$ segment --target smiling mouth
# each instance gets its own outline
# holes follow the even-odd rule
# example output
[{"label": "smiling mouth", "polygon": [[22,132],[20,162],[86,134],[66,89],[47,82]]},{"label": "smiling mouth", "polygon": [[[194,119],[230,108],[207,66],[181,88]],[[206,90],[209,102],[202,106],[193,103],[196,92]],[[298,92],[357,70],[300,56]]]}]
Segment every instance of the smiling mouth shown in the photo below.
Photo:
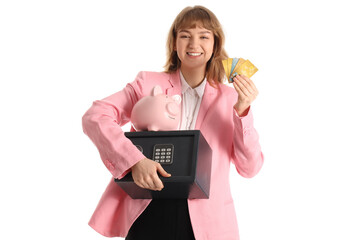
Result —
[{"label": "smiling mouth", "polygon": [[199,56],[203,53],[197,53],[187,52],[187,55],[192,56]]}]

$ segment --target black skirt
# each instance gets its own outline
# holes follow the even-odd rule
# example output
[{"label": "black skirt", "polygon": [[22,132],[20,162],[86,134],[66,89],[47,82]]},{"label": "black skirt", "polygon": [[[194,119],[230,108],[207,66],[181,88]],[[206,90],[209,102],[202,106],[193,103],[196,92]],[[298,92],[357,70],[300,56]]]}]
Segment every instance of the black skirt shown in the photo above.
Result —
[{"label": "black skirt", "polygon": [[154,199],[132,225],[125,240],[143,240],[147,239],[152,240],[195,240],[191,224],[188,207],[187,199]]}]

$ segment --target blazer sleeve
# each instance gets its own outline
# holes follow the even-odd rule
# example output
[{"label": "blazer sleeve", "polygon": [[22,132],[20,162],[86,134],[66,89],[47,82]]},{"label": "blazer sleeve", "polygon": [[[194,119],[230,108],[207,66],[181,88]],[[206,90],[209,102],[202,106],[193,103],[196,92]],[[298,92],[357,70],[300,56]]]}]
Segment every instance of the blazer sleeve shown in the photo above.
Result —
[{"label": "blazer sleeve", "polygon": [[144,80],[141,73],[139,73],[134,82],[127,84],[124,89],[104,99],[100,100],[94,101],[92,105],[82,118],[82,124],[84,133],[88,136],[98,149],[101,159],[107,168],[115,178],[121,178],[127,174],[132,166],[145,157],[132,143],[124,134],[120,126],[122,126],[130,121],[131,112],[134,105],[142,96],[142,86]]},{"label": "blazer sleeve", "polygon": [[250,178],[256,175],[260,170],[263,164],[264,158],[261,149],[259,141],[259,136],[256,130],[253,125],[253,116],[250,108],[248,114],[242,118],[238,116],[236,111],[233,109],[234,132],[234,136],[232,154],[232,158],[233,162],[236,167],[237,171],[241,176],[245,177]]}]

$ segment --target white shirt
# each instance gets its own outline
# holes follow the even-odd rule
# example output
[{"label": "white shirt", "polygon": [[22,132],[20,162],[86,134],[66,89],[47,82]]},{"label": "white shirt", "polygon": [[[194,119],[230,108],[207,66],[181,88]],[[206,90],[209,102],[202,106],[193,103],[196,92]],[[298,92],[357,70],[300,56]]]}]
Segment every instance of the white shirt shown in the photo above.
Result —
[{"label": "white shirt", "polygon": [[180,75],[182,90],[182,106],[180,126],[179,130],[191,130],[195,129],[196,120],[197,118],[200,107],[206,84],[206,77],[199,86],[195,88],[194,89],[189,86],[180,70]]}]

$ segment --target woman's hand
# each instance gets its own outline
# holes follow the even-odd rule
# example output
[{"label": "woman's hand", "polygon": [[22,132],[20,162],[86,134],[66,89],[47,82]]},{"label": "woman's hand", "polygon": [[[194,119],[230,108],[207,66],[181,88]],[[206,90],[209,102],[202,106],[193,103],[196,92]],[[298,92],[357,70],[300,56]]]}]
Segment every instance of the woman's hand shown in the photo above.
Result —
[{"label": "woman's hand", "polygon": [[134,181],[139,187],[148,189],[156,191],[158,191],[162,190],[164,186],[157,173],[158,172],[164,177],[170,177],[171,175],[164,170],[160,164],[152,160],[146,158],[141,160],[132,167],[132,176],[134,180]]},{"label": "woman's hand", "polygon": [[258,94],[258,91],[252,80],[243,75],[238,75],[233,78],[234,82],[233,83],[234,87],[238,94],[238,99],[235,105],[234,106],[235,110],[237,111],[239,116],[244,116],[247,114],[250,104],[254,101]]}]

